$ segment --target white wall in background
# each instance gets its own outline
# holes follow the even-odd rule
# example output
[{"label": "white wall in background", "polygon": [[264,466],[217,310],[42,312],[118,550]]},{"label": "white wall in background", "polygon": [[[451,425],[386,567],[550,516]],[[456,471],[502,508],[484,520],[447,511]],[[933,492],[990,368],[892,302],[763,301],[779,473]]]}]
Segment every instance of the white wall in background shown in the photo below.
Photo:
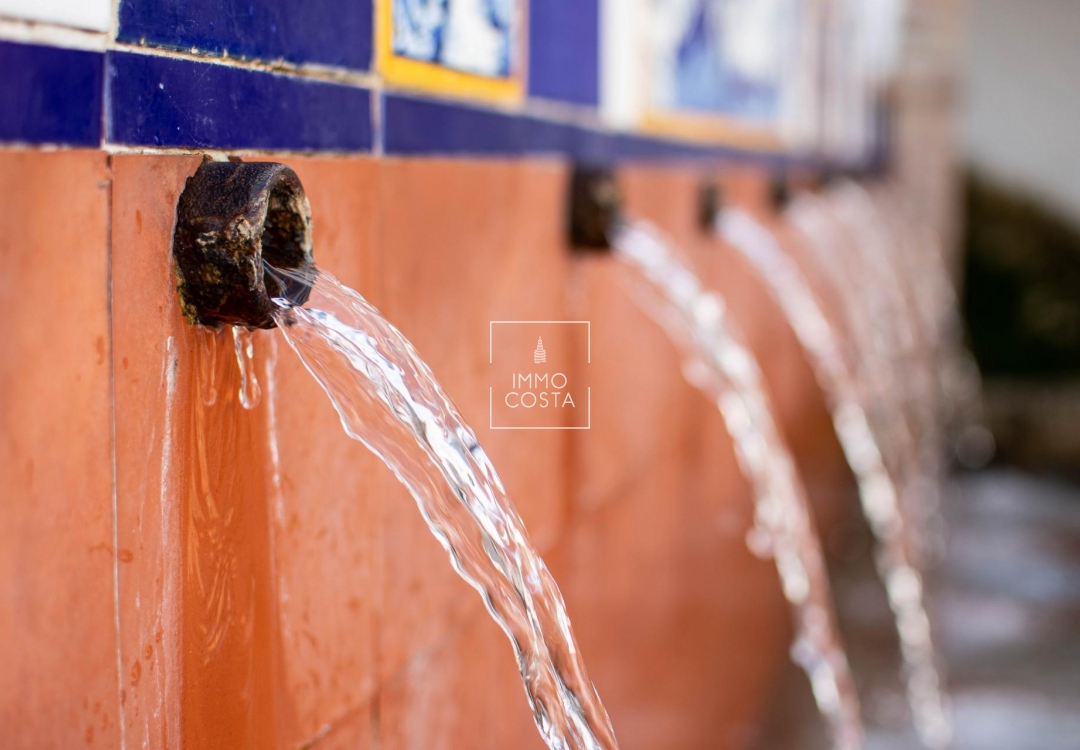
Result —
[{"label": "white wall in background", "polygon": [[76,28],[98,31],[109,31],[114,5],[113,0],[0,0],[0,17],[4,17],[30,21],[53,23]]},{"label": "white wall in background", "polygon": [[989,175],[1010,181],[1035,192],[1080,222],[1080,0],[972,0],[971,7],[971,38],[969,43],[965,122],[966,151],[973,164]]}]

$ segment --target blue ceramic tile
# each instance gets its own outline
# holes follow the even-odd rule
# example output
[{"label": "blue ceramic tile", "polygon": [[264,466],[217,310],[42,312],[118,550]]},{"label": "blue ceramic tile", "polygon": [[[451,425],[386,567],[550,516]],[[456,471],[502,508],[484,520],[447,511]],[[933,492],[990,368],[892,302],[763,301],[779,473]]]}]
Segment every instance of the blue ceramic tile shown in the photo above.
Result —
[{"label": "blue ceramic tile", "polygon": [[535,0],[529,3],[529,94],[532,96],[594,106],[598,104],[599,0]]},{"label": "blue ceramic tile", "polygon": [[427,99],[387,94],[384,100],[384,148],[387,153],[414,154],[419,155],[432,154],[517,155],[528,153],[566,153],[570,147],[571,133],[567,126],[541,120]]},{"label": "blue ceramic tile", "polygon": [[216,53],[227,51],[230,57],[267,60],[282,59],[295,63],[311,62],[362,70],[370,66],[373,43],[373,9],[371,0],[121,0],[119,40],[185,50],[193,48]]},{"label": "blue ceramic tile", "polygon": [[[749,26],[746,21],[752,14],[725,13],[713,0],[689,0],[687,11],[680,16],[681,23],[674,33],[659,37],[651,52],[656,82],[664,83],[653,88],[654,106],[663,109],[694,112],[731,114],[755,120],[772,120],[777,112],[783,67],[781,59],[785,51],[780,43],[790,18],[783,13],[774,13],[766,25],[757,20]],[[755,54],[735,54],[730,48],[732,38],[744,38],[744,48],[755,50]],[[789,4],[785,10],[789,15],[797,6]]]},{"label": "blue ceramic tile", "polygon": [[554,154],[582,162],[601,164],[625,160],[662,160],[708,162],[717,160],[748,159],[757,162],[774,162],[778,155],[740,154],[729,150],[655,138],[615,133],[568,124],[445,102],[400,95],[385,95],[383,108],[384,126],[383,136],[385,152],[389,154],[420,155],[445,154],[483,156],[515,156],[533,154]]},{"label": "blue ceramic tile", "polygon": [[112,51],[108,55],[109,142],[151,146],[236,149],[370,151],[372,136],[370,92],[365,89],[190,60]]},{"label": "blue ceramic tile", "polygon": [[513,21],[519,10],[521,0],[487,0],[481,3],[474,0],[392,0],[393,35],[392,40],[394,54],[459,70],[471,74],[494,78],[506,78],[510,73],[514,42]]},{"label": "blue ceramic tile", "polygon": [[9,141],[87,146],[98,146],[101,139],[101,104],[104,54],[93,52],[0,42],[0,141]]}]

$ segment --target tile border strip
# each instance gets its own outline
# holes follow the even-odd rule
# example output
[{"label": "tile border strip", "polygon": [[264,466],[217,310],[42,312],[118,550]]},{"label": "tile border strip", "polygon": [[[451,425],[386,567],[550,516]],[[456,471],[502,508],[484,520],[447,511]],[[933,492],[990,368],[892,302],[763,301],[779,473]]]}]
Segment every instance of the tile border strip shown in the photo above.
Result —
[{"label": "tile border strip", "polygon": [[[528,101],[525,110],[491,108],[459,101],[380,89],[377,80],[370,85],[255,67],[217,60],[158,53],[152,50],[112,49],[104,53],[0,40],[0,52],[25,60],[18,75],[0,83],[0,102],[17,95],[25,100],[35,92],[55,88],[57,80],[75,88],[59,97],[44,97],[54,104],[43,109],[25,108],[16,123],[0,115],[0,144],[41,144],[112,149],[251,151],[404,156],[484,157],[549,156],[593,163],[632,161],[739,162],[783,166],[812,160],[777,151],[756,151],[730,146],[713,146],[650,135],[613,131],[599,124],[591,107]],[[57,59],[79,61],[71,70],[98,71],[68,82],[68,67],[54,68]]]}]

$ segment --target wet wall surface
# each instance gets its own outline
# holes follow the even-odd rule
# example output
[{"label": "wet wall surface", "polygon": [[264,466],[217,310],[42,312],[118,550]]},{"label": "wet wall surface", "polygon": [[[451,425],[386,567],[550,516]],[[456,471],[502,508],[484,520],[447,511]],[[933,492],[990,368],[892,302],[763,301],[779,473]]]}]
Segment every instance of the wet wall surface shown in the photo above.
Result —
[{"label": "wet wall surface", "polygon": [[[331,406],[287,348],[262,332],[255,341],[262,402],[251,412],[237,404],[238,375],[228,335],[198,335],[181,318],[168,265],[176,198],[200,157],[0,152],[0,196],[8,210],[0,250],[7,272],[0,282],[7,332],[0,342],[0,472],[6,489],[0,541],[0,725],[5,747],[215,747],[222,736],[234,747],[540,748],[508,646],[430,536],[410,498],[375,458],[344,436]],[[625,748],[817,747],[822,737],[803,676],[788,662],[788,615],[771,565],[750,555],[744,541],[753,508],[719,416],[688,386],[663,333],[639,311],[606,258],[570,256],[562,236],[566,167],[555,162],[290,158],[313,203],[317,260],[371,299],[414,343],[472,423],[564,591],[587,662]],[[955,711],[957,749],[1072,748],[1077,726],[1080,492],[1061,481],[995,471],[959,478],[946,507],[949,534],[929,583]],[[836,543],[850,538],[851,487],[822,402],[791,332],[747,269],[696,227],[697,174],[673,167],[628,169],[619,176],[632,211],[666,229],[723,293],[757,354],[836,562],[839,604],[876,749],[914,748],[896,670],[893,626],[864,546]],[[592,327],[593,430],[507,433],[487,429],[487,338],[490,319],[590,319]],[[580,340],[544,339],[549,351],[570,347],[582,369]],[[753,175],[729,188],[753,207]]]},{"label": "wet wall surface", "polygon": [[[0,475],[5,476],[5,514],[0,530],[0,730],[8,747],[212,747],[223,736],[235,747],[540,748],[508,644],[428,532],[408,495],[374,457],[345,437],[328,401],[286,347],[261,331],[254,342],[263,402],[252,412],[239,407],[231,337],[198,335],[181,317],[168,260],[177,197],[200,157],[0,151],[0,199],[17,218],[0,237],[0,254],[7,269],[0,291],[10,333],[0,340]],[[316,260],[366,296],[411,339],[476,430],[566,596],[583,652],[625,748],[746,746],[756,736],[776,680],[787,662],[788,614],[771,563],[751,556],[744,543],[753,508],[718,413],[686,384],[667,338],[633,303],[607,258],[573,258],[565,248],[563,207],[567,167],[555,161],[386,160],[285,158],[302,179],[313,206]],[[852,492],[822,404],[792,335],[748,273],[696,226],[698,176],[693,170],[642,168],[622,174],[630,210],[655,221],[715,276],[759,356],[826,530],[848,511]],[[590,319],[592,323],[592,431],[502,432],[488,430],[488,322],[507,319]],[[550,353],[570,346],[581,369],[579,342],[544,339]]]}]

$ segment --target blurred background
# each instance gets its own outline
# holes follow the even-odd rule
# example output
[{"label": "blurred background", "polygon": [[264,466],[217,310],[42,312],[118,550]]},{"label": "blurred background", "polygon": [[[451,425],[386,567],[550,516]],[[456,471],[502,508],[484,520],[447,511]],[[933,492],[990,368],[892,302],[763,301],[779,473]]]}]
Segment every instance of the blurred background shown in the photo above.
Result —
[{"label": "blurred background", "polygon": [[986,423],[997,447],[988,466],[961,468],[954,484],[950,541],[938,582],[946,624],[959,735],[971,747],[1071,747],[1076,742],[1079,653],[1073,644],[1080,616],[1076,574],[1080,569],[1078,485],[1080,419],[1080,194],[1076,177],[1078,153],[1069,141],[1080,114],[1080,99],[1073,79],[1080,66],[1074,41],[1080,29],[1080,5],[1061,0],[1033,3],[975,0],[969,4],[960,127],[965,173],[963,183],[963,238],[960,246],[962,303],[968,343],[981,371]]},{"label": "blurred background", "polygon": [[1079,115],[1080,102],[1071,79],[1078,66],[1071,41],[1080,23],[1080,10],[1068,2],[1045,2],[1027,8],[1015,3],[980,0],[971,4],[970,46],[965,58],[962,132],[967,171],[964,188],[963,306],[972,348],[984,376],[988,413],[1002,462],[1036,471],[1056,471],[1066,475],[1079,465],[1074,425],[1076,413],[1075,379],[1080,365],[1077,235],[1080,200],[1075,173],[1078,155],[1068,144],[1070,125]]},{"label": "blurred background", "polygon": [[[945,512],[948,533],[930,583],[941,618],[943,643],[955,713],[957,746],[975,748],[1068,748],[1077,744],[1080,655],[1074,640],[1080,626],[1080,535],[1080,369],[1080,182],[1076,177],[1080,154],[1071,140],[1080,117],[1080,99],[1074,78],[1080,70],[1076,41],[1080,30],[1080,5],[1064,0],[1025,3],[1008,0],[970,0],[954,42],[961,74],[955,91],[958,113],[956,132],[962,177],[959,181],[960,224],[956,267],[966,339],[982,377],[983,423],[993,440],[977,429],[960,434]],[[911,746],[885,732],[875,747]],[[870,707],[884,717],[897,708],[895,699]],[[873,644],[873,627],[860,637]]]}]

